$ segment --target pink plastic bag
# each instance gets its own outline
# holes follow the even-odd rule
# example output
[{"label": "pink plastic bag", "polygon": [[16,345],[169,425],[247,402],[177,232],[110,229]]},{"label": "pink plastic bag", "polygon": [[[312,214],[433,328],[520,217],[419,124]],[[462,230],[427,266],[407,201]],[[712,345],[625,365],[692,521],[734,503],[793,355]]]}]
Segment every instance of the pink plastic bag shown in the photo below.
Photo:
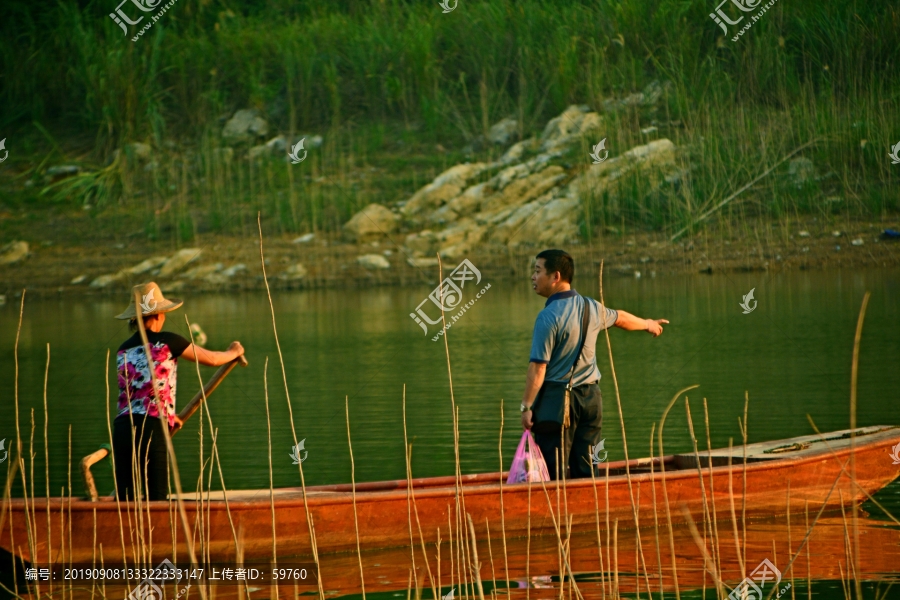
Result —
[{"label": "pink plastic bag", "polygon": [[526,430],[523,434],[514,457],[507,480],[508,484],[525,482],[529,481],[533,482],[550,481],[548,468],[540,450],[534,440],[532,433]]}]

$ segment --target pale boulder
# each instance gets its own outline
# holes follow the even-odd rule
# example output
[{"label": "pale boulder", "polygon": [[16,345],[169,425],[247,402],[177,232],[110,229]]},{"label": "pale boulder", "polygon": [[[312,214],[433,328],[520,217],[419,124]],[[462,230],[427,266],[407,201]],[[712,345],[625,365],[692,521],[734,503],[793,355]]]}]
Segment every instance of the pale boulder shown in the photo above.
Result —
[{"label": "pale boulder", "polygon": [[130,274],[138,275],[148,272],[160,266],[166,262],[167,257],[163,256],[158,256],[149,258],[126,270]]},{"label": "pale boulder", "polygon": [[278,277],[281,279],[291,281],[302,279],[307,276],[308,272],[305,266],[301,263],[297,263],[290,266]]},{"label": "pale boulder", "polygon": [[398,225],[398,217],[387,208],[373,202],[356,214],[343,226],[344,237],[351,241],[362,243],[369,241],[377,240],[394,232]]},{"label": "pale boulder", "polygon": [[0,248],[0,265],[12,264],[20,261],[26,258],[29,253],[29,244],[24,241],[13,241]]},{"label": "pale boulder", "polygon": [[179,251],[169,258],[166,261],[161,267],[158,275],[161,277],[169,277],[179,272],[190,263],[198,258],[201,253],[201,249],[197,248],[187,248]]},{"label": "pale boulder", "polygon": [[222,137],[225,142],[231,144],[252,142],[255,138],[264,137],[268,132],[268,123],[259,115],[258,111],[251,109],[244,109],[237,111],[234,115],[225,125],[222,132]]},{"label": "pale boulder", "polygon": [[381,254],[365,254],[357,257],[356,262],[363,267],[369,269],[390,269],[390,262]]},{"label": "pale boulder", "polygon": [[450,168],[436,177],[433,181],[416,192],[402,208],[401,212],[405,217],[413,219],[422,213],[439,207],[459,194],[466,187],[467,183],[481,173],[488,166],[484,163],[464,163]]}]

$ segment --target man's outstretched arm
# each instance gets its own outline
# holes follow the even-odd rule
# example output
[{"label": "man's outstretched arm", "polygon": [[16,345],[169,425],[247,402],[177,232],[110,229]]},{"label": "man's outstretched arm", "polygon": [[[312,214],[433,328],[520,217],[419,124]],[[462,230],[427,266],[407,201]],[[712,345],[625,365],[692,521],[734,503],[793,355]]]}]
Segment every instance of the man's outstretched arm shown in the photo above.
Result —
[{"label": "man's outstretched arm", "polygon": [[628,331],[647,331],[655,337],[661,335],[663,331],[662,324],[668,324],[670,321],[663,319],[643,319],[629,313],[620,309],[618,312],[618,317],[614,325]]}]

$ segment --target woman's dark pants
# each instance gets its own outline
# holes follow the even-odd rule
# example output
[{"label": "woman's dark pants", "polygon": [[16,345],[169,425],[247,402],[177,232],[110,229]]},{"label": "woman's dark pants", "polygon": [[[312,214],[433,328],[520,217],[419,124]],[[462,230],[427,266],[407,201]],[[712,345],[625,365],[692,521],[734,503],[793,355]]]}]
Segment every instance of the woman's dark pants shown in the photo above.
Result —
[{"label": "woman's dark pants", "polygon": [[[113,439],[117,493],[120,500],[135,500],[133,468],[136,449],[140,481],[140,489],[146,490],[144,496],[149,500],[166,500],[168,491],[167,451],[162,427],[164,422],[158,418],[141,415],[131,415],[126,414],[116,418],[114,422]],[[131,427],[132,419],[134,426],[133,438]]]},{"label": "woman's dark pants", "polygon": [[[557,480],[557,455],[562,456],[562,464],[569,466],[566,479],[589,478],[593,467],[591,448],[600,443],[602,419],[602,397],[598,384],[586,384],[573,388],[570,397],[570,425],[561,436],[561,427],[555,423],[535,423],[532,429],[536,443],[540,448],[547,465],[551,480]],[[566,442],[563,449],[562,441]]]}]

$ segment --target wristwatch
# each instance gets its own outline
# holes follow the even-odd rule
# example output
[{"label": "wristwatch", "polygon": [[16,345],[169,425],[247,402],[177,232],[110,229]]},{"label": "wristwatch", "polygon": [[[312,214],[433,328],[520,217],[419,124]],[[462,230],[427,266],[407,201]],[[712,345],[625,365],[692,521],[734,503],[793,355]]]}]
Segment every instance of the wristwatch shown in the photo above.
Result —
[{"label": "wristwatch", "polygon": [[523,404],[520,405],[520,410],[522,413],[527,412],[532,410],[532,406],[527,406]]}]

